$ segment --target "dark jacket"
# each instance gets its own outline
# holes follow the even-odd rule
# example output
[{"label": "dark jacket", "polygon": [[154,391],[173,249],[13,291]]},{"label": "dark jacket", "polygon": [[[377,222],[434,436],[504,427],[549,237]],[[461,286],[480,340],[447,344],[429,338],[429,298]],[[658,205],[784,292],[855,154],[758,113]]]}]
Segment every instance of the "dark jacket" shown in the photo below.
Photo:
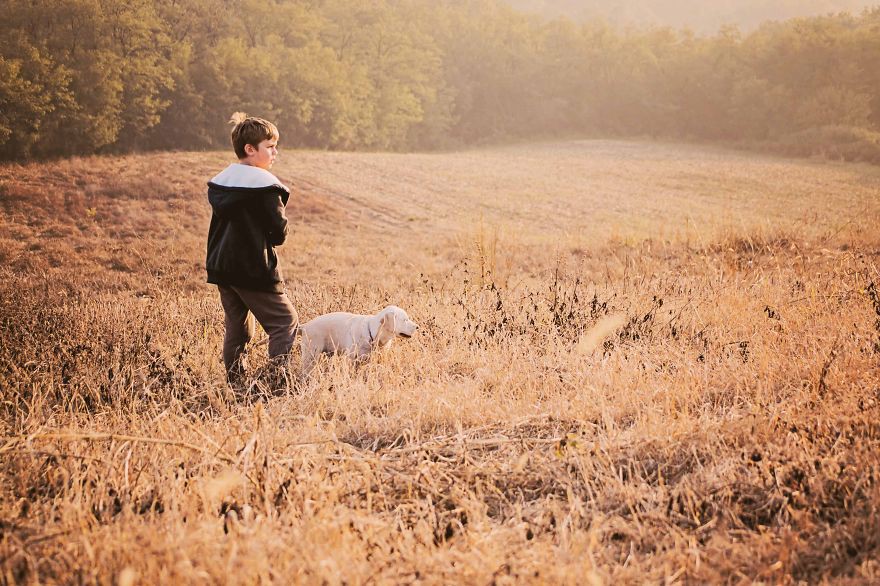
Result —
[{"label": "dark jacket", "polygon": [[283,244],[288,233],[288,223],[284,210],[290,191],[269,171],[242,164],[233,164],[208,182],[208,199],[212,207],[212,215],[208,235],[206,265],[208,283],[233,286],[262,291],[282,291],[283,281],[274,247]]}]

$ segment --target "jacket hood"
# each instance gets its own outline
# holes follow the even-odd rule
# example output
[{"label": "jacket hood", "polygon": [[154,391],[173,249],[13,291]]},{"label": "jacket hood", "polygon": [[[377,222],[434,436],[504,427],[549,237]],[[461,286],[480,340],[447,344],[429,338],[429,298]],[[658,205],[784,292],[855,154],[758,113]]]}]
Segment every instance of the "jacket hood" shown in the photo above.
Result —
[{"label": "jacket hood", "polygon": [[289,189],[274,175],[267,170],[252,166],[234,162],[208,182],[208,200],[217,214],[223,215],[254,195],[274,193],[281,196],[283,202],[286,206],[289,195]]},{"label": "jacket hood", "polygon": [[285,187],[277,177],[267,170],[253,166],[234,162],[208,182],[223,187],[233,187],[256,188],[274,186]]}]

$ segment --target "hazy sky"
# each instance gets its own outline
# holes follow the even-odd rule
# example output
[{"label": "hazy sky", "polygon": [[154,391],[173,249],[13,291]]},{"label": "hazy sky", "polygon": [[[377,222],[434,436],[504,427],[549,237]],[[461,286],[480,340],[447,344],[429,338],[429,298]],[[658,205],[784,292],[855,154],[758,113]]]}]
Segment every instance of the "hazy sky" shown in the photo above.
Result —
[{"label": "hazy sky", "polygon": [[600,17],[615,24],[631,24],[642,25],[653,24],[673,26],[677,28],[688,27],[700,32],[713,33],[723,24],[735,24],[744,30],[751,29],[767,20],[779,20],[802,16],[810,16],[844,11],[858,13],[865,8],[880,7],[880,0],[507,0],[509,4],[519,9],[551,16],[565,15],[577,19],[586,19]]}]

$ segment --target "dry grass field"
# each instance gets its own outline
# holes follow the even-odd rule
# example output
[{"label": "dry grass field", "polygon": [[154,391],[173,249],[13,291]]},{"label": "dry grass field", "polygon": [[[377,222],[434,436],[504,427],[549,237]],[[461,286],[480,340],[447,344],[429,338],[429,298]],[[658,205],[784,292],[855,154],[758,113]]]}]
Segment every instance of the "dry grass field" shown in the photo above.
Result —
[{"label": "dry grass field", "polygon": [[11,584],[344,583],[877,583],[880,573],[880,169],[868,166],[775,158],[689,146],[591,140],[436,154],[359,154],[285,151],[273,171],[295,191],[287,211],[295,230],[281,252],[290,295],[303,320],[333,310],[373,312],[390,302],[402,306],[421,325],[420,332],[357,368],[340,359],[323,361],[309,382],[277,389],[263,375],[265,345],[249,350],[254,377],[247,393],[235,394],[225,386],[221,359],[222,313],[215,289],[205,284],[202,266],[208,219],[204,182],[230,161],[227,153],[171,153],[0,165],[0,581]]}]

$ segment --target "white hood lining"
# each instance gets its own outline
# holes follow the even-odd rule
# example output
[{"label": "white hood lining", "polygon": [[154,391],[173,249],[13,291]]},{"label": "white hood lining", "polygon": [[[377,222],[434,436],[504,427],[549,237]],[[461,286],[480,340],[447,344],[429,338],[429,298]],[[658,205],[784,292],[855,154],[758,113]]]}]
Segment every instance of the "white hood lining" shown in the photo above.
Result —
[{"label": "white hood lining", "polygon": [[226,187],[235,187],[258,188],[276,185],[283,185],[279,179],[267,170],[252,166],[239,163],[233,163],[209,181],[214,184]]}]

